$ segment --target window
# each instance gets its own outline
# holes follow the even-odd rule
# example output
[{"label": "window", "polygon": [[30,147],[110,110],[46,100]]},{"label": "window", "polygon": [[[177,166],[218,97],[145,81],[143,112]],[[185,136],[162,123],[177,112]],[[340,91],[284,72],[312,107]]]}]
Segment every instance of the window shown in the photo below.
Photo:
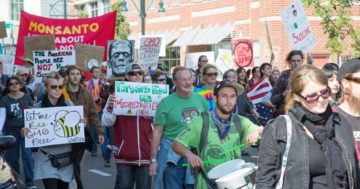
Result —
[{"label": "window", "polygon": [[91,17],[95,17],[98,16],[98,3],[97,2],[93,2],[90,4],[91,10]]},{"label": "window", "polygon": [[106,13],[110,12],[110,0],[103,0],[103,9],[104,13]]},{"label": "window", "polygon": [[171,76],[171,71],[173,67],[181,65],[180,64],[180,47],[166,47],[166,56],[164,57],[160,57],[160,61],[163,71],[167,73],[170,78]]},{"label": "window", "polygon": [[24,8],[24,5],[23,0],[11,0],[11,6],[10,4],[11,8],[10,15],[11,20],[18,21],[20,20],[20,14],[21,10],[25,9]]}]

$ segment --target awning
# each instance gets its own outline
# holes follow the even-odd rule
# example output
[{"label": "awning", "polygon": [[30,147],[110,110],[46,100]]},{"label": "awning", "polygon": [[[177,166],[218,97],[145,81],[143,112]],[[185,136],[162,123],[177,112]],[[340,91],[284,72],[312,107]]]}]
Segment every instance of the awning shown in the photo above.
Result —
[{"label": "awning", "polygon": [[192,42],[195,38],[197,35],[197,34],[200,30],[200,28],[196,28],[198,29],[190,29],[184,32],[177,40],[172,46],[186,46]]}]

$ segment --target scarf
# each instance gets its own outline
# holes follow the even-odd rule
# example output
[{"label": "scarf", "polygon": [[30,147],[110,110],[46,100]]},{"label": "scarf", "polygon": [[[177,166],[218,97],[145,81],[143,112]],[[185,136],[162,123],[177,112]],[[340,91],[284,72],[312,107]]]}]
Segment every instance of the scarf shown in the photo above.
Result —
[{"label": "scarf", "polygon": [[55,105],[51,104],[51,103],[48,97],[48,96],[47,92],[43,97],[41,103],[41,107],[52,107],[67,106],[65,102],[64,94],[63,96],[62,94]]},{"label": "scarf", "polygon": [[227,135],[229,131],[231,122],[233,121],[233,118],[232,113],[230,116],[228,120],[224,120],[216,113],[216,109],[215,109],[210,112],[211,116],[214,121],[215,124],[218,129],[218,133],[221,140],[223,140]]},{"label": "scarf", "polygon": [[[299,103],[295,103],[295,106],[292,111],[298,119],[312,134],[316,142],[317,142],[321,145],[321,149],[324,153],[326,159],[325,164],[327,178],[327,182],[329,187],[334,186],[333,188],[338,189],[342,189],[349,188],[347,169],[343,158],[342,157],[342,151],[339,146],[335,140],[335,125],[339,123],[340,119],[337,113],[332,111],[330,104],[324,113],[320,114],[315,114],[310,112]],[[325,129],[318,128],[316,125],[324,125]]]}]

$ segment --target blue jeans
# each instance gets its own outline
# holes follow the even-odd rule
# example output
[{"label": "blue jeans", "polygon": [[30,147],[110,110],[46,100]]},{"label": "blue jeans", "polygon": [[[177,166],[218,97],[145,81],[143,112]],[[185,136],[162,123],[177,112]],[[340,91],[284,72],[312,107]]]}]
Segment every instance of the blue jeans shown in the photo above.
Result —
[{"label": "blue jeans", "polygon": [[164,172],[164,188],[167,189],[183,189],[185,185],[185,188],[188,189],[193,189],[195,185],[191,184],[186,184],[186,180],[187,174],[186,176],[187,168],[185,167],[180,166],[188,161],[185,160],[185,158],[181,157],[176,166],[167,166]]},{"label": "blue jeans", "polygon": [[28,186],[33,186],[34,184],[33,180],[34,174],[34,161],[32,157],[32,152],[30,148],[25,148],[25,140],[21,135],[20,130],[16,131],[4,131],[5,135],[11,135],[15,137],[16,141],[16,146],[6,151],[5,158],[13,170],[20,174],[20,164],[19,166],[20,151],[21,149],[21,155],[23,162],[23,166],[25,177],[25,184]]},{"label": "blue jeans", "polygon": [[103,157],[105,161],[110,161],[112,152],[111,150],[107,148],[107,145],[113,145],[113,127],[104,127],[105,131],[104,134],[105,132],[104,139],[104,143],[101,145]]},{"label": "blue jeans", "polygon": [[167,165],[167,158],[168,152],[171,147],[172,142],[166,139],[162,138],[161,137],[160,145],[160,149],[158,150],[157,157],[157,162],[158,166],[157,175],[155,176],[154,185],[154,189],[164,189],[163,175]]},{"label": "blue jeans", "polygon": [[133,166],[121,164],[117,164],[117,173],[115,185],[115,189],[133,189],[135,182],[136,188],[137,189],[150,189],[151,187],[151,178],[149,175],[149,166]]}]

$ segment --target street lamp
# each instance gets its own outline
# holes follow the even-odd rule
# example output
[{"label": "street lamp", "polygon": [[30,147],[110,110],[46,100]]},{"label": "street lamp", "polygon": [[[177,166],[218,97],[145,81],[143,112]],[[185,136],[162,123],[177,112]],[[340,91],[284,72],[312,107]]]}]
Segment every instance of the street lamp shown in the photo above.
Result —
[{"label": "street lamp", "polygon": [[[140,11],[134,2],[133,0],[132,1],[138,11],[140,15],[141,21],[141,31],[142,35],[145,35],[145,21],[146,15],[145,4],[145,0],[140,0]],[[120,5],[120,12],[124,13],[128,11],[125,0],[123,0]],[[160,0],[159,4],[159,8],[158,12],[160,13],[164,13],[165,11],[164,4],[163,0]]]}]

